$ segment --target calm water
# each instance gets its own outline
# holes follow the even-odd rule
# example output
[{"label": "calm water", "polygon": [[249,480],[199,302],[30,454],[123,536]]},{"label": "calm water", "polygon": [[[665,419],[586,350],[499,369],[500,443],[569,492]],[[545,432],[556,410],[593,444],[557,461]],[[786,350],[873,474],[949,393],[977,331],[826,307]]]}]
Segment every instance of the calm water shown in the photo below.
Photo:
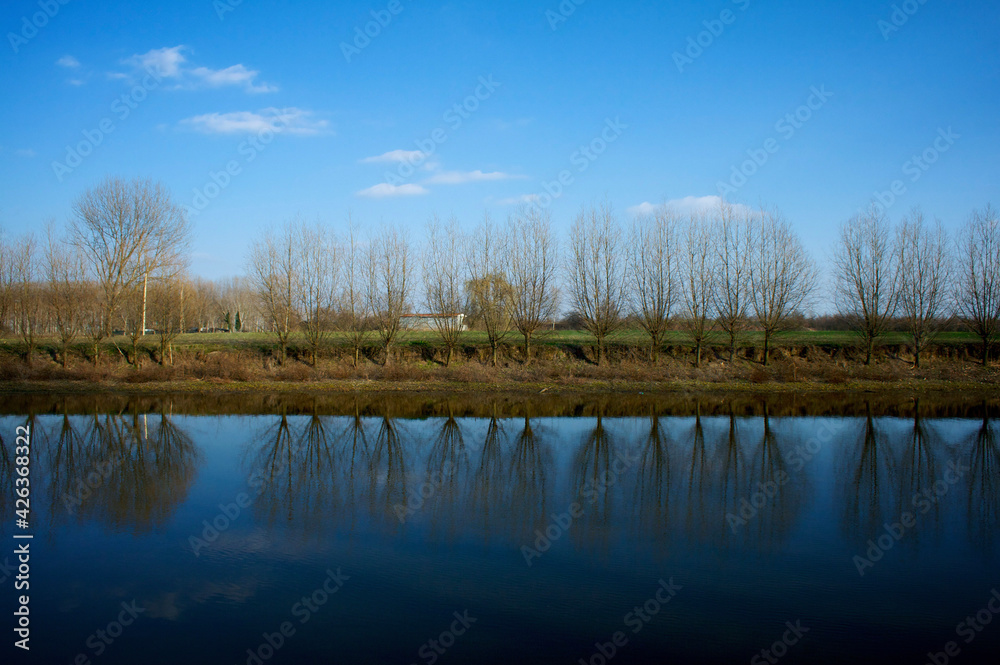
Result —
[{"label": "calm water", "polygon": [[[29,424],[32,432],[31,651],[27,663],[83,663],[468,663],[931,662],[996,663],[1000,646],[1000,459],[995,404],[953,396],[944,401],[770,398],[624,397],[572,398],[544,395],[533,399],[309,397],[11,399],[0,409],[3,563],[14,559],[13,446],[16,426]],[[5,652],[12,652],[13,574],[3,571]]]}]

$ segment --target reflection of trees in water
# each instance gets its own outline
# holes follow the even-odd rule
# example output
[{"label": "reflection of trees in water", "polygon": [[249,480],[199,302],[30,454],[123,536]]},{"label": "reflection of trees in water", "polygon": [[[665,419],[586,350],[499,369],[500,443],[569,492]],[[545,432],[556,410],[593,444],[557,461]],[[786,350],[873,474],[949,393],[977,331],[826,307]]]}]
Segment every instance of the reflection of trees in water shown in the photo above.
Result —
[{"label": "reflection of trees in water", "polygon": [[988,412],[984,404],[984,415],[983,420],[971,443],[966,464],[969,468],[968,479],[967,513],[969,537],[978,546],[992,552],[995,545],[997,528],[1000,524],[1000,463],[1000,447],[995,429],[988,416]]},{"label": "reflection of trees in water", "polygon": [[16,436],[9,433],[0,432],[0,509],[3,515],[10,515],[14,504],[14,473]]},{"label": "reflection of trees in water", "polygon": [[684,525],[687,532],[697,537],[703,537],[713,529],[720,519],[719,511],[710,506],[712,493],[709,462],[707,453],[704,426],[702,422],[699,404],[696,408],[695,421],[690,434],[691,444],[689,469],[687,476],[687,504]]},{"label": "reflection of trees in water", "polygon": [[464,516],[462,511],[463,495],[463,484],[469,470],[469,456],[461,427],[453,415],[449,404],[447,417],[443,419],[431,446],[423,479],[416,491],[423,503],[413,497],[417,507],[428,512],[433,531],[438,532],[442,531],[450,536],[454,536],[461,529]]},{"label": "reflection of trees in water", "polygon": [[602,540],[606,539],[608,527],[611,521],[613,505],[612,496],[616,489],[615,485],[621,481],[620,474],[615,471],[613,464],[616,458],[616,442],[604,425],[603,412],[599,410],[594,426],[583,439],[574,459],[574,486],[576,490],[573,500],[581,505],[584,515],[579,519],[580,527],[574,527],[571,531],[575,538],[593,537]]},{"label": "reflection of trees in water", "polygon": [[761,495],[767,496],[767,500],[757,514],[743,527],[749,539],[757,545],[769,549],[779,545],[789,532],[795,517],[800,512],[804,499],[805,477],[801,469],[794,471],[790,469],[780,441],[772,426],[768,406],[764,404],[763,433],[756,441],[749,470],[747,496],[742,497],[749,501]]},{"label": "reflection of trees in water", "polygon": [[473,474],[472,485],[472,509],[475,516],[485,527],[483,535],[488,539],[492,531],[503,524],[510,516],[509,510],[507,486],[504,469],[504,450],[506,439],[503,423],[497,416],[494,408],[494,413],[490,418],[480,454],[479,462]]},{"label": "reflection of trees in water", "polygon": [[545,442],[531,422],[530,413],[526,413],[521,431],[516,436],[510,464],[510,520],[518,535],[530,533],[536,528],[543,527],[547,519],[548,511],[548,468],[551,462],[549,450]]},{"label": "reflection of trees in water", "polygon": [[869,406],[859,432],[852,441],[845,442],[846,465],[843,474],[843,526],[850,534],[857,530],[865,539],[877,536],[887,520],[899,518],[898,494],[892,491],[899,478],[899,470],[889,438],[876,421]]},{"label": "reflection of trees in water", "polygon": [[660,417],[654,412],[649,415],[648,424],[639,447],[638,467],[632,497],[634,522],[636,526],[636,537],[647,537],[661,542],[669,538],[671,482],[670,440]]},{"label": "reflection of trees in water", "polygon": [[168,521],[173,511],[184,499],[193,481],[197,457],[196,447],[190,437],[176,425],[167,413],[147,414],[135,410],[130,414],[95,414],[81,418],[64,414],[48,443],[49,486],[48,491],[49,513],[55,521],[71,514],[77,519],[96,519],[115,528],[130,528],[139,531],[160,527]]},{"label": "reflection of trees in water", "polygon": [[[912,425],[901,437],[900,441],[902,448],[900,452],[898,496],[896,503],[900,514],[893,519],[898,521],[903,511],[916,512],[913,502],[913,496],[932,488],[935,482],[942,478],[943,470],[938,463],[937,456],[943,448],[942,442],[934,429],[922,416],[919,400],[916,400]],[[921,533],[931,530],[939,532],[942,525],[940,517],[942,503],[934,503],[926,514],[919,515],[920,525],[908,540],[917,541]]]},{"label": "reflection of trees in water", "polygon": [[398,519],[393,511],[393,507],[399,505],[405,506],[407,501],[407,487],[406,466],[401,429],[397,420],[386,415],[381,418],[378,431],[369,464],[369,485],[368,489],[369,507],[373,518],[386,519],[398,524]]},{"label": "reflection of trees in water", "polygon": [[[728,428],[719,452],[720,459],[715,466],[720,477],[719,498],[721,502],[721,514],[738,513],[740,499],[746,498],[748,490],[747,472],[744,461],[743,442],[741,438],[737,419],[734,412],[730,411],[728,421]],[[765,414],[765,439],[769,438],[769,422]]]}]

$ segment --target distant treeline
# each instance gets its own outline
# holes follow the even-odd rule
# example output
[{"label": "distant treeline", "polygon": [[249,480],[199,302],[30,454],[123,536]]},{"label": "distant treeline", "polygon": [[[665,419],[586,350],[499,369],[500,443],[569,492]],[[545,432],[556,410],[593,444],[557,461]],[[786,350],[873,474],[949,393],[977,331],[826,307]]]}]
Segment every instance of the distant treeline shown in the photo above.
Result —
[{"label": "distant treeline", "polygon": [[[1000,220],[991,205],[975,211],[954,238],[915,208],[893,224],[877,203],[842,224],[827,279],[833,293],[821,292],[821,274],[789,222],[777,210],[722,203],[714,209],[682,215],[665,205],[624,221],[607,204],[580,209],[566,238],[557,237],[547,210],[525,204],[498,223],[487,214],[474,226],[431,218],[416,238],[392,224],[362,235],[349,219],[341,232],[320,222],[286,221],[253,239],[243,275],[215,282],[189,276],[191,226],[180,206],[159,182],[110,178],[79,196],[65,229],[50,224],[43,235],[0,239],[0,333],[19,336],[29,364],[45,334],[58,337],[64,367],[71,347],[85,340],[96,364],[106,341],[121,333],[129,340],[120,350],[135,366],[141,363],[140,341],[151,333],[159,342],[159,363],[171,363],[173,342],[181,332],[211,330],[267,332],[273,336],[279,362],[285,362],[292,333],[301,334],[313,365],[336,333],[348,339],[356,367],[365,348],[377,343],[386,364],[407,328],[407,314],[425,313],[449,364],[471,328],[484,332],[492,366],[497,364],[498,349],[517,340],[525,364],[532,361],[532,342],[541,331],[557,326],[584,329],[592,336],[598,366],[605,362],[609,336],[629,325],[645,331],[649,361],[655,362],[669,330],[684,331],[697,367],[710,334],[724,334],[732,361],[749,331],[760,332],[762,364],[767,364],[776,333],[806,326],[858,332],[867,366],[879,341],[891,330],[905,330],[917,367],[922,353],[941,331],[963,328],[977,335],[985,365],[1000,323]],[[836,303],[836,315],[805,318],[819,298]]]}]

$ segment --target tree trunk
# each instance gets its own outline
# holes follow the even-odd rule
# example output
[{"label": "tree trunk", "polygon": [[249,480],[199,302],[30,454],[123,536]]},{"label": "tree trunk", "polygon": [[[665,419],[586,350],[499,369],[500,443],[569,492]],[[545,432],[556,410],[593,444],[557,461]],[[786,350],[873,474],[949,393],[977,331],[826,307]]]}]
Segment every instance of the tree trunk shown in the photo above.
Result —
[{"label": "tree trunk", "polygon": [[763,364],[765,367],[768,366],[770,343],[770,333],[766,330],[764,336],[763,359]]},{"label": "tree trunk", "polygon": [[702,348],[702,343],[700,340],[696,342],[695,355],[695,366],[696,368],[700,367],[701,362]]},{"label": "tree trunk", "polygon": [[915,345],[914,352],[914,367],[919,370],[920,367],[920,347]]},{"label": "tree trunk", "polygon": [[524,335],[524,364],[529,366],[530,362],[530,332],[526,332]]},{"label": "tree trunk", "polygon": [[982,344],[982,366],[987,368],[988,364],[989,346],[989,341],[984,338]]},{"label": "tree trunk", "polygon": [[68,344],[63,340],[62,349],[62,366],[65,370],[68,366]]},{"label": "tree trunk", "polygon": [[736,345],[736,338],[735,334],[730,334],[729,359],[729,363],[731,364],[735,361]]},{"label": "tree trunk", "polygon": [[447,351],[445,365],[446,368],[450,366],[452,360],[453,352],[453,346],[449,345],[447,348]]},{"label": "tree trunk", "polygon": [[355,344],[353,352],[353,365],[355,369],[358,368],[359,364],[360,347]]},{"label": "tree trunk", "polygon": [[495,341],[491,341],[491,363],[493,367],[498,367],[498,353],[497,344]]}]

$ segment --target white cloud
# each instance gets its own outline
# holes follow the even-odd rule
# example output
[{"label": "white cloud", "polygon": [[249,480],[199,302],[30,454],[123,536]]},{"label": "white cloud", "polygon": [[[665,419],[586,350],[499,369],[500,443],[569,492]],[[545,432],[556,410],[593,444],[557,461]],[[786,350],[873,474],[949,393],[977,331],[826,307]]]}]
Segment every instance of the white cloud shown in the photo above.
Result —
[{"label": "white cloud", "polygon": [[[634,216],[643,216],[650,215],[666,207],[681,215],[711,211],[717,208],[722,201],[721,197],[714,195],[699,197],[689,196],[678,199],[673,199],[661,204],[654,204],[646,202],[627,208],[627,212]],[[732,204],[739,211],[749,210],[746,206],[739,204]]]},{"label": "white cloud", "polygon": [[192,67],[183,52],[189,50],[185,45],[178,46],[153,49],[143,54],[136,54],[123,60],[122,63],[132,68],[131,75],[119,73],[109,73],[110,78],[138,78],[145,72],[150,72],[161,78],[169,79],[175,82],[174,89],[193,89],[216,88],[231,86],[240,87],[250,93],[258,93],[273,92],[277,90],[276,86],[256,82],[260,71],[249,69],[241,63],[221,69],[213,69],[203,66]]},{"label": "white cloud", "polygon": [[421,195],[429,193],[429,190],[419,185],[413,184],[393,185],[386,183],[381,183],[355,193],[358,196],[372,198],[380,198]]},{"label": "white cloud", "polygon": [[485,173],[479,169],[471,172],[450,171],[439,173],[423,181],[428,184],[436,184],[453,185],[474,182],[493,181],[523,178],[524,176],[517,175],[500,172],[489,172]]},{"label": "white cloud", "polygon": [[34,150],[29,148],[30,149],[19,149],[15,151],[18,156],[30,158],[36,156],[36,152]]},{"label": "white cloud", "polygon": [[85,81],[82,79],[68,79],[67,81],[70,85],[77,86],[81,86],[85,84]]},{"label": "white cloud", "polygon": [[80,62],[73,56],[67,54],[58,59],[56,62],[57,65],[68,68],[76,68],[80,67]]},{"label": "white cloud", "polygon": [[516,197],[506,198],[497,200],[496,204],[501,206],[516,205],[527,203],[535,203],[540,199],[540,195],[536,194],[526,194]]},{"label": "white cloud", "polygon": [[407,150],[397,149],[375,156],[367,157],[359,161],[359,163],[393,163],[406,162],[415,163],[427,157],[422,151],[416,150]]},{"label": "white cloud", "polygon": [[248,92],[256,93],[273,92],[278,88],[267,84],[255,84],[254,80],[260,72],[249,70],[242,64],[237,64],[221,70],[212,70],[205,67],[198,67],[191,70],[191,75],[200,80],[208,87],[221,87],[229,85],[242,86]]},{"label": "white cloud", "polygon": [[261,133],[269,130],[276,133],[286,133],[300,135],[313,135],[322,133],[327,129],[328,121],[312,119],[312,112],[292,107],[283,109],[271,107],[257,112],[246,111],[205,114],[182,120],[181,124],[200,132],[212,134]]}]

